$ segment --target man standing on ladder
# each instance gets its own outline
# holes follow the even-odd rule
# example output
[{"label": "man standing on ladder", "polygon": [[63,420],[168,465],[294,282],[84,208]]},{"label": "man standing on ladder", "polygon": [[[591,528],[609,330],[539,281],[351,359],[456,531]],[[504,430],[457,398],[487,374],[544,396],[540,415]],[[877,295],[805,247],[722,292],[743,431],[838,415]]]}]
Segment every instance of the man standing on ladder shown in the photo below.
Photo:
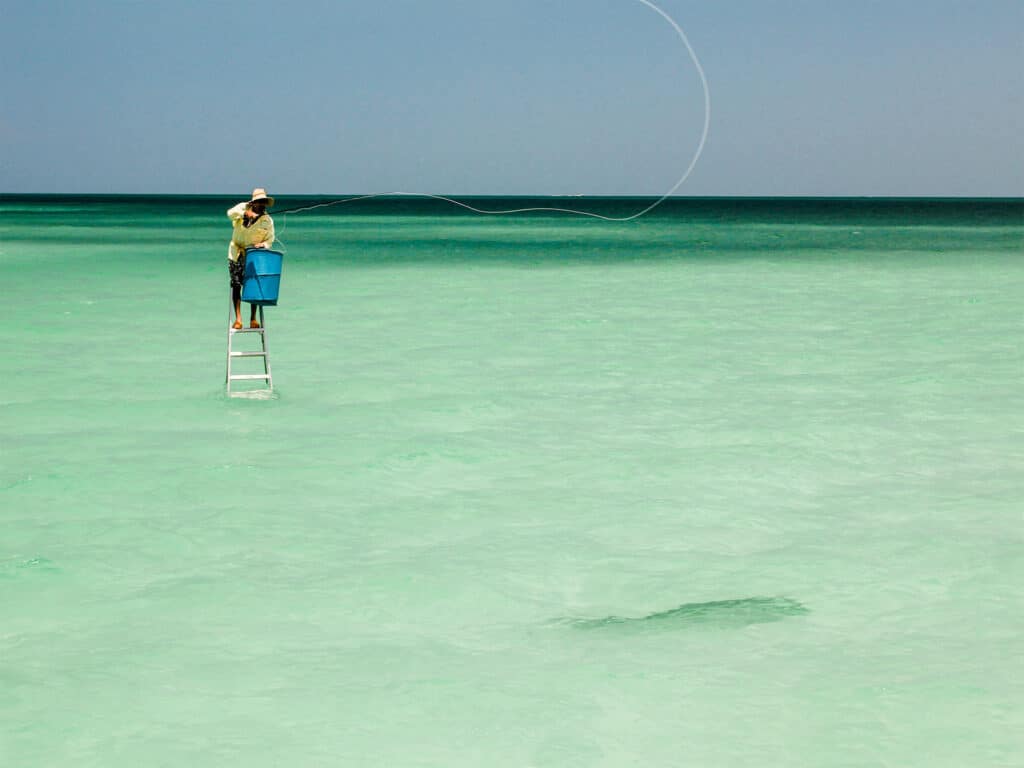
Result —
[{"label": "man standing on ladder", "polygon": [[[249,201],[240,203],[227,211],[227,215],[232,220],[233,231],[228,253],[230,282],[232,291],[232,299],[235,315],[235,321],[232,327],[237,330],[243,327],[241,313],[241,295],[245,269],[245,248],[271,248],[275,239],[274,223],[271,217],[266,213],[266,209],[274,204],[273,198],[268,196],[263,188],[255,188]],[[257,307],[254,303],[251,307],[250,328],[260,328],[259,323],[256,319]]]}]

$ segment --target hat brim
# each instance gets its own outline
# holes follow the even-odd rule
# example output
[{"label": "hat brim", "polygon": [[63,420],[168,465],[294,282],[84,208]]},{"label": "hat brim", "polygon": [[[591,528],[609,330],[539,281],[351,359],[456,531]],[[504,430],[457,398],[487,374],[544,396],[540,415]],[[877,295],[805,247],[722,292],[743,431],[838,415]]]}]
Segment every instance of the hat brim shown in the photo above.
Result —
[{"label": "hat brim", "polygon": [[251,203],[265,202],[268,207],[274,206],[274,197],[261,197],[259,198],[254,198],[249,201]]}]

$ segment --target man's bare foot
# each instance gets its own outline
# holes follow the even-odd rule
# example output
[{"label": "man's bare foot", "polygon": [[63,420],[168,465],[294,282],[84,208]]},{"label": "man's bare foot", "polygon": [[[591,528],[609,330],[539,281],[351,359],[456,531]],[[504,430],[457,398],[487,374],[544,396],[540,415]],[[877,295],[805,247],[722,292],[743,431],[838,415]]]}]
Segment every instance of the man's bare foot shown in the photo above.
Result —
[{"label": "man's bare foot", "polygon": [[260,328],[260,325],[258,321],[254,320],[253,319],[250,323],[250,328],[256,329]]},{"label": "man's bare foot", "polygon": [[239,330],[243,328],[243,326],[241,322],[237,320],[233,323],[232,328],[235,330]]}]

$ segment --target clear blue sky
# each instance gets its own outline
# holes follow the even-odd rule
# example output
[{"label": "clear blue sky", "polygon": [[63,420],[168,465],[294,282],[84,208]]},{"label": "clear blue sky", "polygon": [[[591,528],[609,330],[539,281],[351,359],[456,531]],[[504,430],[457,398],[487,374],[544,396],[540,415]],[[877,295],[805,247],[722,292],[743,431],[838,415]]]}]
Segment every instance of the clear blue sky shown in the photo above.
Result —
[{"label": "clear blue sky", "polygon": [[[0,192],[244,193],[258,184],[279,195],[404,191],[462,194],[662,194],[678,180],[698,144],[704,105],[696,71],[670,25],[636,0],[332,0],[281,2],[0,2]],[[704,66],[712,90],[712,120],[708,148],[679,195],[1024,195],[1024,4],[1019,0],[891,0],[883,1],[654,0],[685,29]]]}]

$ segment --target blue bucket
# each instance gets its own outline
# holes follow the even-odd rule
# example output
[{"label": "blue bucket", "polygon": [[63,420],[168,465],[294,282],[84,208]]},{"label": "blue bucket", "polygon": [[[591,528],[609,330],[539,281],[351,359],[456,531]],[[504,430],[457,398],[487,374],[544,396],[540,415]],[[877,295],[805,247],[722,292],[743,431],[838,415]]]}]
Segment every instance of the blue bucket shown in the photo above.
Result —
[{"label": "blue bucket", "polygon": [[268,306],[277,305],[283,256],[280,252],[264,249],[247,249],[245,255],[246,259],[242,292],[242,300],[254,305]]}]

